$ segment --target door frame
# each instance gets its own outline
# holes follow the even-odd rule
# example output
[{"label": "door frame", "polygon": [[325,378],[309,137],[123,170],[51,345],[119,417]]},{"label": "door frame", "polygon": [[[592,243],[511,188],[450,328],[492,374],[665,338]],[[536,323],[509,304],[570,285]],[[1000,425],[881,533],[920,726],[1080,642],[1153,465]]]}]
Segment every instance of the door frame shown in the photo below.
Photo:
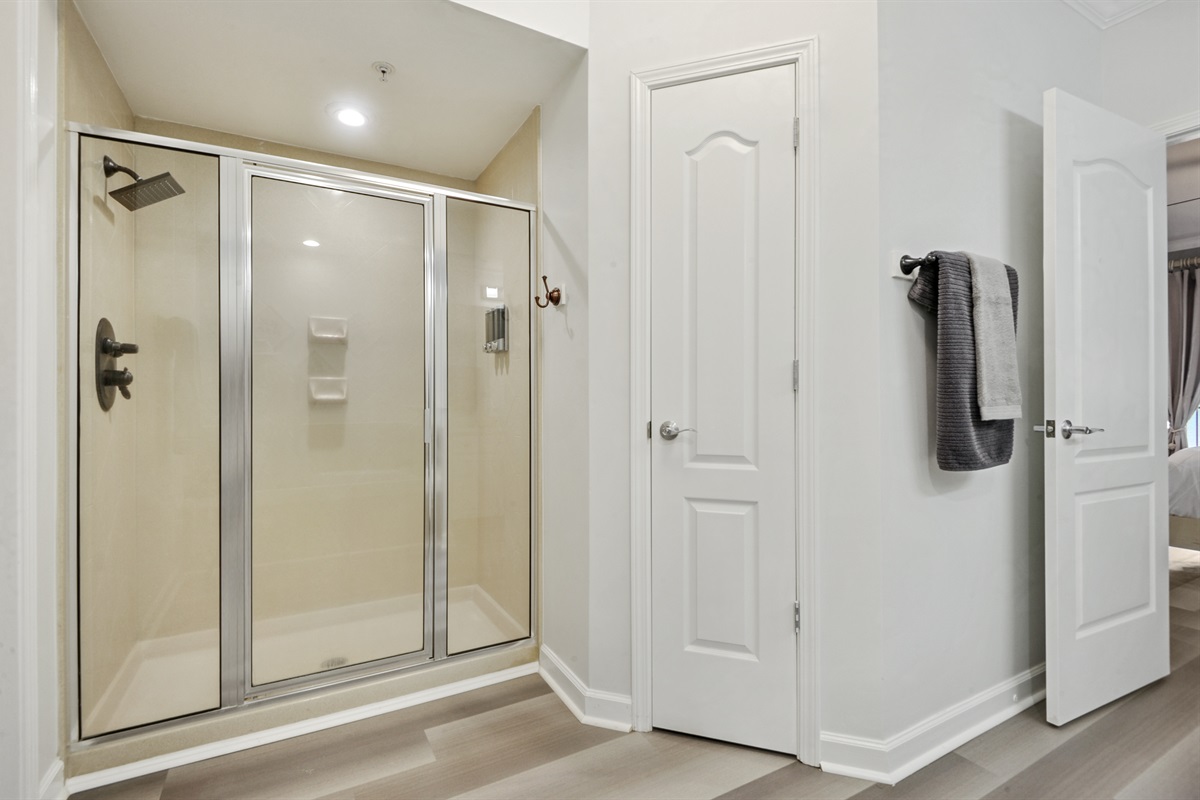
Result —
[{"label": "door frame", "polygon": [[41,0],[8,5],[0,17],[8,53],[0,70],[0,94],[8,111],[0,122],[0,142],[9,155],[3,168],[0,199],[4,222],[0,271],[5,287],[4,318],[0,325],[10,354],[3,360],[10,384],[0,400],[0,434],[5,440],[6,455],[0,462],[0,494],[6,498],[6,521],[0,524],[0,537],[6,549],[5,568],[11,578],[0,591],[0,615],[15,647],[0,655],[6,690],[13,689],[0,716],[0,732],[12,749],[0,758],[0,771],[17,797],[50,798],[64,792],[63,762],[57,746],[60,735],[57,615],[59,608],[58,560],[59,484],[58,346],[57,165],[58,61],[57,8]]},{"label": "door frame", "polygon": [[651,553],[652,503],[650,451],[644,421],[650,420],[651,360],[651,118],[653,90],[776,66],[793,65],[796,71],[797,146],[796,161],[796,246],[795,351],[799,366],[796,412],[796,556],[798,615],[798,758],[806,764],[820,764],[818,621],[818,543],[816,534],[815,435],[817,421],[814,385],[816,346],[816,285],[819,104],[818,39],[810,37],[774,46],[631,74],[631,241],[630,264],[631,461],[630,465],[632,729],[645,732],[652,728]]}]

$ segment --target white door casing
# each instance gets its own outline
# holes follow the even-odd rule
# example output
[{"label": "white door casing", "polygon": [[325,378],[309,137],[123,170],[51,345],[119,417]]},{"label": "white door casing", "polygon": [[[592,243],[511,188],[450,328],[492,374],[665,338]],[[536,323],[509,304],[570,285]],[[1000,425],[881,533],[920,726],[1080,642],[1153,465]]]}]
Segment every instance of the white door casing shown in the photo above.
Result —
[{"label": "white door casing", "polygon": [[796,481],[792,489],[797,514],[796,537],[799,609],[798,658],[798,756],[805,764],[820,764],[818,562],[815,439],[816,288],[819,101],[819,47],[814,37],[779,45],[631,74],[631,327],[630,331],[631,439],[630,484],[632,653],[632,725],[641,732],[652,728],[651,553],[651,448],[646,426],[651,417],[651,98],[657,91],[682,84],[783,65],[795,67],[796,150],[795,163],[795,341],[798,381],[795,406],[796,430]]},{"label": "white door casing", "polygon": [[[795,403],[793,376],[795,313],[795,66],[783,65],[678,85],[657,91],[653,99],[651,189],[651,385],[653,726],[790,753],[797,752],[796,642],[792,606],[796,598]],[[658,429],[670,419],[686,430],[669,440]]]},{"label": "white door casing", "polygon": [[[1061,725],[1169,673],[1167,513],[1165,141],[1161,136],[1054,88],[1044,95],[1045,321],[1045,409],[1058,430],[1045,439],[1047,716],[1052,724]],[[1066,436],[1067,419],[1076,426],[1103,430]]]}]

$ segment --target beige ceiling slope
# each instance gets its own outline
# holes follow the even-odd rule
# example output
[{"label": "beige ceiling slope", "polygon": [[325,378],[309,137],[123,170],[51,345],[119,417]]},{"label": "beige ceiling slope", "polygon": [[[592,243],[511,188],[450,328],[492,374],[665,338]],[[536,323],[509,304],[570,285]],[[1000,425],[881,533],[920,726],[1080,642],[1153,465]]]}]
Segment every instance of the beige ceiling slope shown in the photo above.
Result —
[{"label": "beige ceiling slope", "polygon": [[[446,0],[379,2],[375,0],[327,0],[323,2],[280,2],[276,0],[141,2],[134,0],[79,0],[78,6],[135,114],[474,180],[583,52],[583,48]],[[330,117],[327,107],[341,103],[359,107],[370,120],[362,128],[347,128]],[[397,69],[384,83],[370,66],[377,61],[391,62]]]}]

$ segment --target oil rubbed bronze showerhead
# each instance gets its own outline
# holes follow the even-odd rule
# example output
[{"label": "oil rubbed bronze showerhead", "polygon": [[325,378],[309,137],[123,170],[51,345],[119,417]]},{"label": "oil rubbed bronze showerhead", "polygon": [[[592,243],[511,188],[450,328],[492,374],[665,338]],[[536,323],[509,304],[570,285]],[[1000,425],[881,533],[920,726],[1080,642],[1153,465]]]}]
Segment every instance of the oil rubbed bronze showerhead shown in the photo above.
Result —
[{"label": "oil rubbed bronze showerhead", "polygon": [[109,194],[129,210],[135,211],[158,202],[184,193],[185,191],[169,172],[149,178],[143,179],[135,172],[114,162],[109,156],[105,156],[103,162],[104,173],[107,179],[119,172],[123,172],[134,178],[135,183],[110,191]]}]

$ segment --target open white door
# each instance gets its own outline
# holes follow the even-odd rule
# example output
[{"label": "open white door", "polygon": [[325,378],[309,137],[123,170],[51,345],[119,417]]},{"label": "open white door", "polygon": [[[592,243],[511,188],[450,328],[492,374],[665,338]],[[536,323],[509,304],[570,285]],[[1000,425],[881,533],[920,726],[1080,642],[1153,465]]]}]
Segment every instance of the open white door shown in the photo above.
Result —
[{"label": "open white door", "polygon": [[1049,428],[1045,442],[1047,719],[1059,726],[1169,673],[1167,490],[1165,143],[1162,136],[1053,88],[1044,95],[1045,331],[1045,405]]}]

